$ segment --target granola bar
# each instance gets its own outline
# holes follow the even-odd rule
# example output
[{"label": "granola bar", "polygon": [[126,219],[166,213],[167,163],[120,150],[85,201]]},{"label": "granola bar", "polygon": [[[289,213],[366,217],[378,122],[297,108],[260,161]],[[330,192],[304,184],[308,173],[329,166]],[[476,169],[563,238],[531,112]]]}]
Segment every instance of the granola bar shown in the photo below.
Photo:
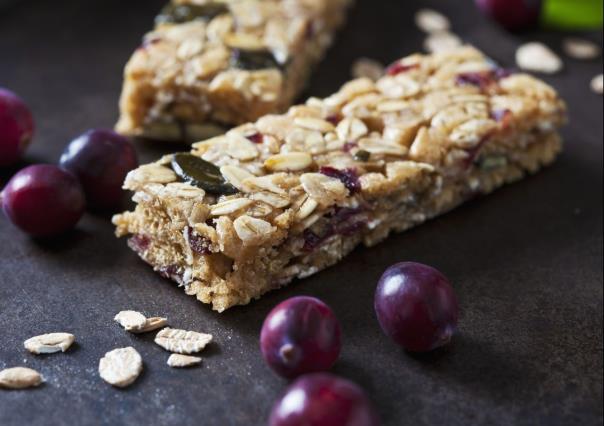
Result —
[{"label": "granola bar", "polygon": [[315,273],[339,261],[361,242],[369,247],[385,239],[393,231],[403,231],[451,209],[469,199],[516,180],[552,162],[562,147],[557,129],[565,122],[565,104],[550,86],[526,74],[505,72],[471,46],[431,55],[412,55],[393,63],[376,83],[364,77],[347,83],[336,94],[324,99],[313,98],[281,115],[267,115],[252,124],[244,124],[221,136],[194,144],[191,153],[172,154],[129,173],[124,187],[134,192],[135,210],[114,216],[117,236],[130,236],[128,245],[158,272],[182,285],[187,293],[221,311],[238,304],[244,304],[270,290]]},{"label": "granola bar", "polygon": [[224,132],[224,126],[235,125],[255,120],[268,113],[284,111],[301,91],[314,64],[318,62],[331,42],[337,27],[342,23],[349,0],[172,0],[157,18],[156,29],[146,35],[142,46],[136,50],[125,68],[125,78],[120,103],[121,116],[116,128],[121,133],[158,139],[195,141]]}]

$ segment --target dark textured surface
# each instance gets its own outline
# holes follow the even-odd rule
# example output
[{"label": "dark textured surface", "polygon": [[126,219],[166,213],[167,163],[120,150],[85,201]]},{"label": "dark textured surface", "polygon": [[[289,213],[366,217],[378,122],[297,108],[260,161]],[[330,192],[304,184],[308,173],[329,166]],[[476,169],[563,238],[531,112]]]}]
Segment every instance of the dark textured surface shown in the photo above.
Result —
[{"label": "dark textured surface", "polygon": [[[600,61],[584,63],[566,60],[567,70],[547,80],[569,101],[571,124],[563,131],[568,145],[555,166],[402,235],[395,236],[373,250],[360,249],[332,269],[268,295],[251,305],[216,314],[155,274],[127,248],[124,240],[115,240],[109,219],[88,215],[71,235],[53,242],[33,242],[0,217],[0,368],[26,363],[42,372],[48,382],[37,390],[0,392],[0,425],[185,424],[224,425],[263,425],[271,404],[287,384],[266,368],[258,351],[258,334],[264,316],[279,301],[297,294],[317,295],[333,307],[343,326],[344,349],[334,371],[361,384],[373,398],[386,425],[549,424],[602,424],[602,98],[588,91],[589,79],[603,69]],[[122,67],[163,2],[146,0],[21,1],[0,11],[0,84],[19,92],[33,108],[39,129],[26,159],[31,162],[56,162],[67,140],[89,127],[111,126],[115,122]],[[462,309],[459,334],[450,348],[428,356],[410,357],[381,334],[372,310],[372,294],[379,275],[389,265],[400,260],[419,260],[441,269],[454,284]],[[326,96],[346,80],[352,59],[364,55],[387,61],[421,48],[422,35],[413,27],[412,12],[421,4],[418,0],[360,1],[339,40],[313,78],[309,93]],[[205,352],[203,366],[186,371],[169,369],[165,364],[168,354],[152,342],[152,335],[136,336],[124,332],[111,320],[117,311],[129,308],[153,315],[166,315],[173,326],[213,333],[217,343]],[[539,38],[559,47],[560,34],[531,34],[521,37],[511,36],[488,24],[466,0],[432,1],[451,16],[456,31],[506,65],[512,65],[514,48],[522,38]],[[133,345],[145,359],[145,372],[129,390],[115,390],[97,376],[98,359],[111,348]],[[53,331],[68,331],[77,335],[77,345],[67,353],[38,357],[25,353],[21,342],[32,335]],[[146,144],[138,146],[142,161],[152,160],[167,149]],[[0,172],[0,185],[13,172],[7,170]]]}]

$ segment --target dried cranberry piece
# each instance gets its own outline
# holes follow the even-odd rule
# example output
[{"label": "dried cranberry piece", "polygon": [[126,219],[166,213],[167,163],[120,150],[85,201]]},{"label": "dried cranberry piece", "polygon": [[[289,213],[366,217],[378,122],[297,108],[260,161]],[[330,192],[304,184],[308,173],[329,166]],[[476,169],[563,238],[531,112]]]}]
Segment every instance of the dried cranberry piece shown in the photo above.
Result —
[{"label": "dried cranberry piece", "polygon": [[187,230],[187,234],[189,245],[194,252],[198,254],[205,255],[211,253],[211,242],[208,238],[198,235],[190,226]]},{"label": "dried cranberry piece", "polygon": [[456,78],[456,85],[472,85],[478,87],[483,91],[487,90],[492,85],[500,80],[511,75],[513,71],[501,68],[496,68],[492,70],[477,72],[468,72],[459,74]]},{"label": "dried cranberry piece", "polygon": [[390,76],[394,76],[408,71],[419,67],[419,64],[403,64],[399,62],[395,62],[387,67],[385,71],[385,74]]},{"label": "dried cranberry piece", "polygon": [[321,237],[309,229],[305,229],[303,232],[304,243],[303,250],[308,252],[312,251],[322,244],[326,237]]},{"label": "dried cranberry piece", "polygon": [[353,148],[357,147],[357,143],[353,142],[347,142],[343,144],[342,150],[345,152],[350,152]]},{"label": "dried cranberry piece", "polygon": [[128,246],[137,253],[141,254],[145,252],[149,247],[151,242],[149,237],[143,234],[136,234],[128,239]]},{"label": "dried cranberry piece", "polygon": [[490,115],[492,119],[500,123],[504,129],[508,127],[513,116],[513,113],[508,109],[499,109],[491,111]]},{"label": "dried cranberry piece", "polygon": [[180,272],[179,274],[179,269],[178,265],[173,264],[171,265],[163,266],[158,268],[157,271],[159,274],[161,276],[168,279],[171,279],[178,282],[182,279]]},{"label": "dried cranberry piece", "polygon": [[357,174],[355,170],[351,168],[347,168],[342,170],[327,166],[322,166],[319,171],[323,174],[330,177],[339,179],[352,194],[359,192],[361,189],[361,185]]},{"label": "dried cranberry piece", "polygon": [[343,119],[343,116],[342,115],[338,113],[333,113],[335,114],[331,114],[326,117],[325,120],[329,122],[335,126]]},{"label": "dried cranberry piece", "polygon": [[251,134],[246,136],[246,138],[254,143],[258,144],[262,144],[264,139],[264,135],[258,132]]},{"label": "dried cranberry piece", "polygon": [[336,233],[341,235],[348,236],[354,234],[359,231],[363,229],[366,225],[366,221],[354,221],[350,223],[345,223],[345,224],[337,227],[336,229]]}]

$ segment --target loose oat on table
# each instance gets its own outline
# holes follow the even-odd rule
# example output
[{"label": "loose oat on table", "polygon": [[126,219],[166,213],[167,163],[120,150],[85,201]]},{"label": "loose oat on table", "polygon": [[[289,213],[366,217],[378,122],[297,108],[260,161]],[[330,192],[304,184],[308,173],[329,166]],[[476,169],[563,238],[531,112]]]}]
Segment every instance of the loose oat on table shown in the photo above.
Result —
[{"label": "loose oat on table", "polygon": [[58,352],[64,352],[72,345],[75,340],[75,335],[68,333],[48,333],[27,339],[24,343],[24,347],[30,352],[36,354],[46,354]]},{"label": "loose oat on table", "polygon": [[562,60],[548,47],[542,43],[538,42],[531,42],[521,45],[516,52],[516,62],[519,67],[524,70],[549,74],[553,74],[559,72],[563,67]]},{"label": "loose oat on table", "polygon": [[142,329],[145,325],[147,320],[145,316],[139,312],[130,310],[120,311],[113,319],[120,324],[125,330],[130,331],[134,331]]},{"label": "loose oat on table", "polygon": [[563,40],[563,44],[562,44],[564,52],[569,56],[576,59],[583,60],[588,60],[598,58],[601,54],[601,47],[597,44],[589,40],[579,38],[575,37],[568,37]]},{"label": "loose oat on table", "polygon": [[171,352],[182,354],[190,354],[202,351],[212,340],[212,335],[192,331],[188,331],[179,329],[166,328],[157,333],[155,339],[155,343],[167,350]]},{"label": "loose oat on table", "polygon": [[139,353],[133,347],[117,348],[106,353],[104,357],[100,359],[99,366],[99,373],[102,379],[113,386],[120,387],[125,387],[133,383],[138,377],[142,371],[143,367],[142,359]]},{"label": "loose oat on table", "polygon": [[267,113],[282,111],[290,105],[303,88],[314,66],[319,62],[334,38],[337,28],[343,23],[350,0],[251,0],[241,1],[227,0],[214,3],[197,0],[172,0],[158,17],[155,29],[145,36],[142,44],[133,54],[125,68],[124,83],[120,101],[120,118],[116,128],[123,133],[163,140],[179,140],[198,141],[224,132],[224,127],[256,119]]},{"label": "loose oat on table", "polygon": [[168,357],[167,364],[171,367],[176,368],[180,368],[189,367],[194,365],[201,364],[202,358],[194,356],[173,353]]},{"label": "loose oat on table", "polygon": [[[413,54],[390,64],[377,82],[365,77],[351,81],[326,99],[312,98],[280,115],[265,115],[256,122],[244,124],[223,135],[196,143],[187,158],[191,170],[206,170],[195,179],[173,173],[176,154],[130,172],[123,187],[134,192],[135,210],[114,216],[117,236],[129,236],[128,245],[159,274],[178,283],[186,293],[219,311],[248,302],[297,278],[304,278],[339,262],[359,244],[371,246],[383,241],[390,233],[404,231],[480,195],[517,180],[553,162],[561,148],[559,129],[566,120],[565,105],[552,87],[529,75],[503,69],[472,47],[466,46],[429,55]],[[149,167],[168,179],[159,180],[149,173]],[[197,195],[183,194],[182,187],[189,187]]]},{"label": "loose oat on table", "polygon": [[368,78],[371,80],[376,81],[384,75],[384,65],[377,61],[369,58],[358,58],[353,64],[351,70],[351,76],[356,79],[357,78]]},{"label": "loose oat on table", "polygon": [[0,371],[0,388],[11,389],[22,389],[39,386],[43,381],[40,374],[36,371],[26,367],[15,367],[9,368]]},{"label": "loose oat on table", "polygon": [[599,74],[592,79],[590,85],[591,89],[596,93],[601,95],[604,91],[604,83],[603,74]]},{"label": "loose oat on table", "polygon": [[428,35],[424,42],[424,48],[427,52],[432,53],[445,52],[443,51],[453,50],[461,46],[462,42],[460,38],[456,35],[449,32],[444,31],[442,32],[436,32]]},{"label": "loose oat on table", "polygon": [[448,18],[439,12],[431,9],[421,9],[416,12],[415,17],[415,22],[418,28],[427,33],[441,32],[448,31],[450,27],[450,23]]}]

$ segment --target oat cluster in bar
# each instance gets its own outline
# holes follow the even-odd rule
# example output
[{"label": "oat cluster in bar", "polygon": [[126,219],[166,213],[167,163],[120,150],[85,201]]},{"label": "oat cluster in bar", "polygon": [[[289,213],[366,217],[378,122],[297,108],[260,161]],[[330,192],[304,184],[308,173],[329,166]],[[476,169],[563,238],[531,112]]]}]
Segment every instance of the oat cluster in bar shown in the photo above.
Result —
[{"label": "oat cluster in bar", "polygon": [[304,278],[338,262],[360,243],[371,246],[385,239],[392,231],[403,231],[451,209],[465,201],[519,179],[552,162],[562,147],[558,129],[565,121],[565,105],[550,86],[527,74],[509,72],[500,68],[473,47],[463,47],[456,50],[428,55],[413,54],[390,65],[378,82],[362,78],[348,82],[338,92],[324,99],[313,98],[281,115],[266,115],[254,123],[241,125],[220,136],[194,144],[191,152],[170,155],[130,172],[124,187],[134,192],[135,210],[114,216],[118,236],[129,236],[129,246],[159,273],[179,283],[187,293],[221,311],[238,304],[244,304],[270,290],[285,285],[295,278]]},{"label": "oat cluster in bar", "polygon": [[116,129],[122,133],[166,140],[198,140],[217,133],[226,125],[235,125],[254,120],[268,113],[285,111],[303,88],[312,68],[321,58],[332,40],[337,27],[342,23],[350,0],[172,0],[157,17],[155,30],[147,35],[126,66],[120,105],[121,115]]}]

